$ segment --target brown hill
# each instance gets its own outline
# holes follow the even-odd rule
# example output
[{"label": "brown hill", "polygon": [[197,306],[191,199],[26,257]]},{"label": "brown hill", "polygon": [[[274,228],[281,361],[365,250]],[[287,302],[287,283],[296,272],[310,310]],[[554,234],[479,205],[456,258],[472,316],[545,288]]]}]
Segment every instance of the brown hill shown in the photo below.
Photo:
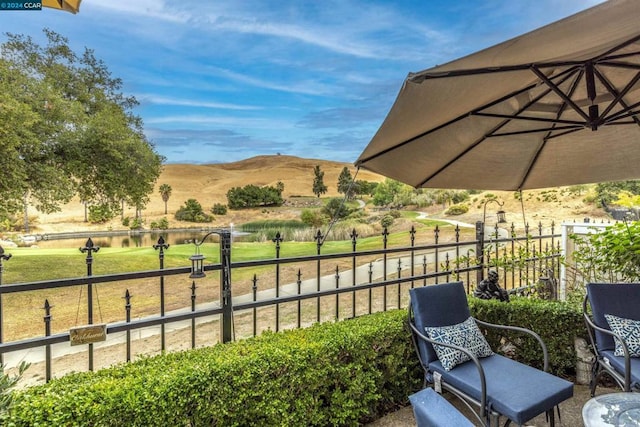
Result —
[{"label": "brown hill", "polygon": [[[352,164],[316,159],[308,159],[284,155],[255,157],[232,163],[200,165],[186,164],[166,164],[147,207],[143,212],[145,226],[166,216],[172,228],[194,226],[194,223],[181,223],[174,219],[174,213],[189,199],[196,199],[207,211],[216,203],[227,204],[226,193],[231,187],[241,187],[251,184],[262,186],[269,185],[274,186],[280,181],[285,185],[284,197],[289,199],[296,196],[313,197],[312,186],[314,177],[313,168],[319,164],[324,174],[324,183],[329,187],[325,197],[340,197],[337,188],[338,175],[346,165],[354,177],[356,172]],[[583,186],[578,190],[570,188],[559,188],[524,192],[522,206],[514,192],[495,191],[472,195],[468,202],[469,212],[461,216],[449,217],[444,214],[446,207],[434,206],[423,209],[430,217],[450,219],[471,223],[482,220],[485,200],[490,194],[504,202],[503,208],[507,213],[507,220],[518,228],[522,227],[525,221],[530,224],[560,222],[567,220],[581,220],[586,217],[595,218],[607,218],[603,211],[584,201],[590,186]],[[108,224],[94,225],[84,222],[84,207],[78,200],[63,206],[62,212],[47,215],[30,210],[30,216],[35,217],[31,232],[36,233],[89,230],[94,229],[124,229],[118,216]],[[266,209],[230,211],[228,215],[217,217],[216,222],[207,225],[217,227],[228,226],[230,222],[238,224],[257,219],[282,219],[299,218],[300,208],[285,208],[276,210]],[[168,203],[168,214],[164,215],[164,204],[158,191],[160,184],[169,184],[173,189]],[[361,169],[355,179],[379,182],[383,181],[384,177]],[[493,203],[487,205],[487,223],[492,224],[498,206]],[[134,210],[127,206],[124,216],[134,217]]]},{"label": "brown hill", "polygon": [[[165,165],[147,207],[142,213],[147,226],[152,222],[164,217],[164,204],[158,191],[159,185],[168,184],[173,188],[168,204],[168,217],[171,227],[193,226],[192,223],[181,224],[173,219],[173,214],[189,199],[196,199],[206,211],[216,203],[227,204],[226,193],[230,188],[241,187],[251,184],[262,186],[275,186],[280,180],[284,185],[283,197],[302,196],[314,197],[312,190],[314,176],[313,169],[318,164],[324,173],[324,183],[329,188],[324,197],[339,197],[337,190],[338,177],[344,167],[348,167],[353,177],[357,171],[351,164],[317,159],[307,159],[291,156],[278,155],[274,156],[259,156],[236,162],[228,163],[200,165],[188,164],[171,164]],[[89,229],[123,229],[119,216],[108,224],[92,225],[84,222],[84,207],[79,201],[75,200],[63,207],[61,212],[50,214],[37,213],[30,209],[30,216],[37,216],[36,222],[31,231],[36,233],[49,232],[74,231]],[[236,223],[268,216],[262,209],[253,211],[231,212],[227,216],[219,219],[213,226],[222,226],[235,221]],[[355,179],[379,182],[385,180],[382,176],[365,171],[359,171]],[[125,216],[134,217],[134,210],[125,207]],[[297,212],[284,212],[279,213],[285,217],[298,216]]]}]

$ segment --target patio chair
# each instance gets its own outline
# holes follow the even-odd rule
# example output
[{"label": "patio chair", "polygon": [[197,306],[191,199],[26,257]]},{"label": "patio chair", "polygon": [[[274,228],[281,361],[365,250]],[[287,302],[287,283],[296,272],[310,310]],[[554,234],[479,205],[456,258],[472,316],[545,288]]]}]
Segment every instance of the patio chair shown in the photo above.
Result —
[{"label": "patio chair", "polygon": [[439,427],[445,425],[459,427],[475,427],[472,423],[449,402],[431,388],[426,388],[409,396],[413,411],[417,427]]},{"label": "patio chair", "polygon": [[[448,390],[463,401],[472,411],[482,426],[499,425],[501,416],[506,417],[505,427],[512,422],[521,425],[546,412],[550,426],[555,426],[554,408],[573,395],[573,384],[546,372],[549,364],[546,347],[538,335],[528,329],[487,323],[471,317],[465,290],[462,281],[410,289],[409,321],[414,345],[424,372],[424,386],[433,386],[436,391]],[[486,328],[495,328],[531,334],[540,344],[544,361],[544,371],[532,367],[492,352],[477,325]]]},{"label": "patio chair", "polygon": [[590,385],[591,389],[591,396],[594,396],[598,382],[602,375],[609,374],[625,392],[640,392],[640,283],[627,284],[603,283],[589,283],[587,287],[587,294],[583,303],[583,315],[586,324],[590,342],[596,356],[596,360],[593,366]]}]

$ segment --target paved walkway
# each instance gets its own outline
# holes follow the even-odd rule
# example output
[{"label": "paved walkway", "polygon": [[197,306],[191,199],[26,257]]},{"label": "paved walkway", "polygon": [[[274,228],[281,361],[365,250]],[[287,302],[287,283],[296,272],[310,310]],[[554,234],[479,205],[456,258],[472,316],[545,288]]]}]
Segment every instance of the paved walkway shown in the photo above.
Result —
[{"label": "paved walkway", "polygon": [[[560,422],[556,417],[556,427],[580,427],[584,425],[582,419],[582,408],[590,398],[590,392],[588,386],[580,385],[574,385],[574,397],[560,404],[561,412]],[[367,427],[415,427],[416,425],[411,406],[407,406],[376,421],[367,425]],[[473,421],[472,416],[467,408],[457,399],[449,395],[445,395],[457,408]],[[545,416],[541,415],[530,421],[526,426],[548,426]],[[598,387],[596,391],[597,395],[615,392],[619,392],[619,389],[613,389]]]},{"label": "paved walkway", "polygon": [[[44,346],[36,348],[5,353],[3,359],[6,368],[14,368],[24,361],[31,363],[39,363],[45,360]],[[375,281],[383,278],[385,273],[385,263],[383,258],[355,267],[355,284],[361,284],[368,283],[371,270],[371,280]],[[336,289],[336,274],[322,276],[319,284],[317,278],[306,279],[301,282],[300,295],[317,293],[318,287],[321,291]],[[399,268],[403,276],[410,276],[411,256],[408,252],[405,256],[388,256],[386,262],[387,277],[392,277],[397,274]],[[51,345],[52,360],[71,354],[87,352],[87,345],[71,346],[68,341]],[[433,250],[427,253],[417,251],[414,256],[415,274],[421,273],[423,261],[427,263],[431,272],[437,256]],[[94,350],[99,350],[103,348],[126,343],[126,332],[107,334],[107,341],[94,343]],[[155,336],[160,333],[160,326],[155,326],[131,331],[132,342]],[[350,269],[339,272],[338,288],[348,288],[353,287],[354,279],[354,271]],[[181,330],[191,328],[191,319],[177,322],[166,323],[165,330],[167,334]],[[290,283],[279,286],[278,293],[281,297],[298,295],[298,283]],[[277,289],[272,288],[257,292],[256,297],[257,301],[275,298]],[[455,249],[440,249],[437,254],[438,262],[442,262],[448,255],[449,259],[455,259],[456,255]],[[233,304],[237,305],[253,301],[253,294],[233,296]],[[220,307],[219,300],[196,305],[198,310]],[[190,307],[167,312],[167,315],[181,314],[192,311]],[[196,318],[196,325],[212,321],[210,317]],[[460,246],[459,252],[463,253],[469,248],[474,248],[474,245]],[[243,311],[236,311],[235,316],[240,315]],[[131,320],[141,320],[137,318]]]}]

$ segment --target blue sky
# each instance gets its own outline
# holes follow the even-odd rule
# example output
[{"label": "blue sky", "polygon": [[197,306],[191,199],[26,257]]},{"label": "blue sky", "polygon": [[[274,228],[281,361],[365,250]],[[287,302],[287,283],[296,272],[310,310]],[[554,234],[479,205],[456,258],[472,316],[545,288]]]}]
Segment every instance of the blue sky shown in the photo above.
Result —
[{"label": "blue sky", "polygon": [[353,0],[83,0],[78,15],[47,9],[40,11],[0,11],[0,40],[4,41],[6,32],[29,35],[43,44],[42,28],[49,28],[67,37],[76,53],[90,47],[97,58],[104,61],[114,76],[124,80],[123,93],[134,96],[141,102],[135,113],[143,118],[146,135],[169,163],[213,163],[237,161],[257,155],[283,154],[353,163],[375,133],[388,112],[407,74],[435,66],[500,42],[595,5],[599,0],[403,0],[385,1]]}]

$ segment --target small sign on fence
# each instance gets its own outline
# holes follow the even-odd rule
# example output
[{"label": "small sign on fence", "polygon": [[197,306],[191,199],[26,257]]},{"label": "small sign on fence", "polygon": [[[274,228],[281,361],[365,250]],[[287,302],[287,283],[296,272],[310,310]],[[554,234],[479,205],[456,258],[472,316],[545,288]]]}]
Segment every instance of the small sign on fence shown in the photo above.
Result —
[{"label": "small sign on fence", "polygon": [[97,324],[95,325],[88,325],[79,327],[71,328],[70,331],[70,342],[71,346],[80,345],[104,341],[106,341],[106,330],[107,332],[106,324]]}]

